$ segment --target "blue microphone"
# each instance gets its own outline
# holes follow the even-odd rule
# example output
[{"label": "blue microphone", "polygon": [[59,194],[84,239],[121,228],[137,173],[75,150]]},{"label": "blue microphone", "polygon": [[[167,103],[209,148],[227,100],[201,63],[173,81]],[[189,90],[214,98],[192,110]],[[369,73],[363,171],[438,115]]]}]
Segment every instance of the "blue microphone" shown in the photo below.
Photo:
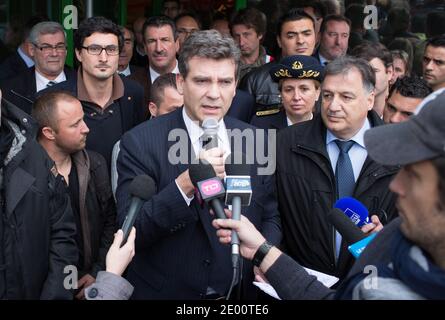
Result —
[{"label": "blue microphone", "polygon": [[352,255],[357,259],[366,247],[375,237],[378,233],[371,234],[370,236],[366,236],[340,209],[334,208],[328,213],[327,218],[328,220],[342,236],[345,241],[348,245],[348,249]]},{"label": "blue microphone", "polygon": [[349,217],[349,218],[356,226],[360,228],[366,224],[370,223],[368,216],[369,213],[367,208],[358,200],[352,197],[344,197],[336,201],[335,205],[334,203],[334,207],[343,211],[345,215]]}]

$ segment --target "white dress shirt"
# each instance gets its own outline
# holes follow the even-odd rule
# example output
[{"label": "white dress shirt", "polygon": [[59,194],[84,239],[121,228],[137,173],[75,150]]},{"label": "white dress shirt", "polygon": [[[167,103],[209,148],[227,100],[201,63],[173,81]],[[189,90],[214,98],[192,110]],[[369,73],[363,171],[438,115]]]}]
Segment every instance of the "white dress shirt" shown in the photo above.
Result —
[{"label": "white dress shirt", "polygon": [[[195,156],[197,157],[202,149],[202,144],[201,137],[205,131],[199,125],[197,121],[193,121],[188,115],[184,106],[182,113],[185,124]],[[224,150],[224,160],[231,152],[231,148],[228,136],[226,127],[223,119],[221,119],[218,124],[219,124],[217,135],[218,137],[218,146]],[[189,198],[182,190],[176,182],[176,184],[180,192],[187,204],[189,206],[194,197]]]},{"label": "white dress shirt", "polygon": [[124,70],[120,71],[118,71],[118,75],[119,74],[123,75],[127,77],[131,75],[130,65],[128,64],[126,68]]},{"label": "white dress shirt", "polygon": [[[150,66],[149,68],[151,83],[152,83],[161,75],[157,72]],[[177,59],[176,61],[176,65],[172,72],[170,73],[179,74],[178,63]]]},{"label": "white dress shirt", "polygon": [[66,81],[66,76],[63,70],[54,80],[50,80],[46,78],[42,75],[36,70],[35,73],[36,83],[36,87],[37,91],[35,92],[38,92],[42,90],[47,88],[48,82],[52,81],[56,83]]}]

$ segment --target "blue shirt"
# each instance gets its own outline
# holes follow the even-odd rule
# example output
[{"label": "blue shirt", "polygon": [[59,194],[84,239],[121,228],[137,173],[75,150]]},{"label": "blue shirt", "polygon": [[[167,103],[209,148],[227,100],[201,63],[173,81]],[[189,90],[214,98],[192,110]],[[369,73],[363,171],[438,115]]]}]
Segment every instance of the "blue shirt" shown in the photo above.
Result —
[{"label": "blue shirt", "polygon": [[[366,130],[370,129],[370,124],[368,119],[366,119],[364,124],[360,130],[350,139],[356,142],[351,148],[348,153],[353,167],[354,176],[354,180],[357,181],[364,163],[367,157],[367,151],[365,147],[364,140],[364,134]],[[335,170],[340,151],[334,140],[339,139],[329,130],[327,130],[326,140],[327,152],[328,152],[333,172],[335,172]]]},{"label": "blue shirt", "polygon": [[18,47],[17,52],[24,61],[28,68],[30,68],[34,66],[34,61],[23,52],[20,47]]}]

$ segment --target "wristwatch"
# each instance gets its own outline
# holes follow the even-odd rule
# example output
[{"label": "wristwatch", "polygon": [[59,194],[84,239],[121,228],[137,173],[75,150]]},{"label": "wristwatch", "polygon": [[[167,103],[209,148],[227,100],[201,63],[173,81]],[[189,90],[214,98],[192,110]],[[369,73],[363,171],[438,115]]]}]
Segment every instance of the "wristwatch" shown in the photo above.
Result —
[{"label": "wristwatch", "polygon": [[257,250],[255,254],[254,253],[253,261],[252,261],[255,266],[260,267],[260,265],[262,262],[264,258],[273,246],[272,244],[271,244],[267,241],[265,241]]}]

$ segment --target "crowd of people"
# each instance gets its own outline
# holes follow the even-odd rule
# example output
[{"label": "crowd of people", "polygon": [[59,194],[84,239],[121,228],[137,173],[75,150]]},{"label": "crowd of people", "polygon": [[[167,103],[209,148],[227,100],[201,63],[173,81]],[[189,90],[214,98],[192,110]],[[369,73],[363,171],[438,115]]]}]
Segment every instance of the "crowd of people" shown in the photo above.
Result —
[{"label": "crowd of people", "polygon": [[[196,299],[215,300],[227,298],[233,284],[232,231],[238,234],[242,259],[236,285],[238,299],[264,299],[253,280],[269,281],[282,299],[445,299],[445,126],[445,9],[436,0],[423,7],[397,0],[385,6],[378,2],[378,28],[363,28],[365,1],[279,1],[274,15],[252,6],[229,14],[215,14],[213,21],[204,21],[197,12],[182,10],[180,1],[163,1],[163,15],[137,18],[129,26],[119,26],[106,17],[96,16],[82,20],[74,34],[75,68],[66,67],[67,41],[62,24],[37,16],[27,21],[19,46],[0,63],[1,114],[0,161],[0,299]],[[248,206],[243,206],[241,219],[231,219],[233,206],[226,202],[226,219],[216,218],[197,187],[194,166],[196,162],[209,164],[217,180],[232,175],[229,158],[243,153],[252,193]],[[357,261],[350,253],[348,240],[327,217],[337,200],[348,197],[358,199],[369,211],[369,221],[358,230],[365,236],[377,235]],[[127,241],[120,229],[134,200],[132,181],[143,174],[149,177],[156,187],[155,195],[143,201]],[[303,269],[308,268],[339,278],[336,286],[328,288]],[[377,267],[379,286],[366,286],[365,266]],[[203,124],[209,117],[217,121],[212,148],[204,141],[209,129]],[[72,266],[76,269],[75,285],[67,286],[65,267]]]}]

